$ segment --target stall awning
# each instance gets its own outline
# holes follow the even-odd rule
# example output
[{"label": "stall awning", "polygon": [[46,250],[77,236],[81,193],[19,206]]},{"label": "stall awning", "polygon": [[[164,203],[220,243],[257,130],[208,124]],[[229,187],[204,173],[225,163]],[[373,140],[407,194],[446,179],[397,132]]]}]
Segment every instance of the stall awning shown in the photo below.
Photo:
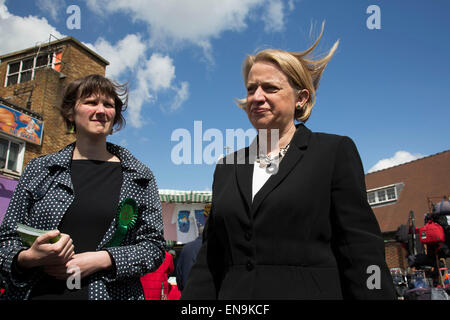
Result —
[{"label": "stall awning", "polygon": [[190,191],[180,190],[160,189],[159,194],[161,202],[189,203],[207,203],[211,202],[212,198],[212,191]]}]

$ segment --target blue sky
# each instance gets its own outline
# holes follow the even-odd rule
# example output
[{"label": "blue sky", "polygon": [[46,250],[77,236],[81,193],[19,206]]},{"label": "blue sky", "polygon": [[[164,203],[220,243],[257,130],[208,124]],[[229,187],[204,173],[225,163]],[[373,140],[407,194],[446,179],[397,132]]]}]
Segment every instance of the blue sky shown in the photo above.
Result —
[{"label": "blue sky", "polygon": [[[194,121],[201,121],[203,133],[208,129],[218,129],[224,136],[227,129],[250,129],[251,125],[243,111],[235,105],[234,99],[246,96],[241,74],[241,64],[246,55],[268,46],[297,52],[306,49],[319,33],[322,21],[326,22],[324,35],[317,51],[324,54],[339,38],[339,48],[323,74],[312,115],[306,124],[311,130],[350,136],[356,142],[366,173],[372,168],[379,168],[449,150],[450,96],[450,2],[446,0],[341,0],[206,0],[180,1],[94,0],[78,1],[58,0],[0,0],[0,54],[31,47],[48,41],[50,34],[57,38],[72,36],[89,46],[111,63],[107,68],[107,76],[121,82],[128,82],[130,87],[130,105],[126,113],[127,127],[110,137],[110,141],[125,146],[154,172],[160,189],[211,190],[214,164],[174,164],[171,152],[178,142],[170,139],[176,129],[185,129],[194,136]],[[367,20],[374,22],[374,11],[366,12],[370,5],[378,5],[380,29],[368,29]],[[79,7],[79,29],[74,29],[67,23],[76,21],[70,4]],[[201,140],[203,150],[210,142]]]}]

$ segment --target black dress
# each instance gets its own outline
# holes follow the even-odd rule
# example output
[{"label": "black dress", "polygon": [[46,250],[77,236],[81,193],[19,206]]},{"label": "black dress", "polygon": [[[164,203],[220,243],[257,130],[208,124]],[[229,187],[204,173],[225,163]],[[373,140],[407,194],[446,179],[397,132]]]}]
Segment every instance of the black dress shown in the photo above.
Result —
[{"label": "black dress", "polygon": [[[63,218],[59,226],[60,232],[70,235],[73,241],[75,254],[90,251],[95,251],[110,225],[117,211],[122,180],[121,162],[111,162],[92,160],[72,160],[71,167],[71,175],[75,196],[73,201]],[[65,280],[58,280],[46,275],[33,290],[30,295],[30,299],[41,300],[56,300],[61,299],[66,300],[71,299],[88,300],[88,289],[89,277],[82,279],[80,290],[69,290]]]}]

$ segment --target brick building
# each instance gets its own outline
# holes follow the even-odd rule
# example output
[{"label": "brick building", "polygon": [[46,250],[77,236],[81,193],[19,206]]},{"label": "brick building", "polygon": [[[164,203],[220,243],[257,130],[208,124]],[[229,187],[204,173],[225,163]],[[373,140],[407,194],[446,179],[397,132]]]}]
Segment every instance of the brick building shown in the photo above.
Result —
[{"label": "brick building", "polygon": [[432,204],[440,201],[444,196],[448,198],[450,194],[450,149],[443,152],[400,165],[367,174],[365,178],[368,198],[379,224],[385,240],[386,260],[389,267],[408,268],[406,259],[407,251],[402,247],[401,243],[397,242],[395,237],[397,229],[400,225],[407,225],[411,210],[414,214],[415,226],[418,228],[424,225],[425,214],[432,212]]},{"label": "brick building", "polygon": [[78,41],[71,37],[67,37],[59,40],[52,41],[30,48],[0,56],[0,223],[6,210],[10,198],[20,176],[27,163],[33,158],[41,155],[55,152],[75,140],[74,133],[68,132],[58,110],[64,87],[70,82],[78,78],[94,73],[105,75],[105,70],[109,62]]}]

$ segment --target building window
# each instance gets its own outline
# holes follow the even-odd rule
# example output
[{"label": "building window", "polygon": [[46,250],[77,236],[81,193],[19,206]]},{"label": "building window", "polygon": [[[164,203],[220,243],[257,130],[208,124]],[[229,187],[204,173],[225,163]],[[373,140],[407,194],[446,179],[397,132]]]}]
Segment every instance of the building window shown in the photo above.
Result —
[{"label": "building window", "polygon": [[375,198],[375,194],[374,192],[370,192],[366,195],[368,195],[368,200],[370,204],[373,203],[377,202],[376,201]]},{"label": "building window", "polygon": [[392,202],[396,201],[398,197],[396,185],[391,185],[385,187],[369,190],[367,192],[367,196],[369,204],[373,206],[379,204]]},{"label": "building window", "polygon": [[10,63],[8,66],[6,81],[5,86],[13,85],[18,83],[22,83],[28,81],[33,80],[35,76],[35,71],[39,69],[39,68],[50,67],[58,71],[61,71],[61,62],[62,52],[40,54],[33,57],[28,57],[21,60]]},{"label": "building window", "polygon": [[0,170],[4,170],[9,171],[16,173],[20,173],[22,169],[23,158],[24,152],[24,143],[21,143],[1,137],[0,138]]}]

